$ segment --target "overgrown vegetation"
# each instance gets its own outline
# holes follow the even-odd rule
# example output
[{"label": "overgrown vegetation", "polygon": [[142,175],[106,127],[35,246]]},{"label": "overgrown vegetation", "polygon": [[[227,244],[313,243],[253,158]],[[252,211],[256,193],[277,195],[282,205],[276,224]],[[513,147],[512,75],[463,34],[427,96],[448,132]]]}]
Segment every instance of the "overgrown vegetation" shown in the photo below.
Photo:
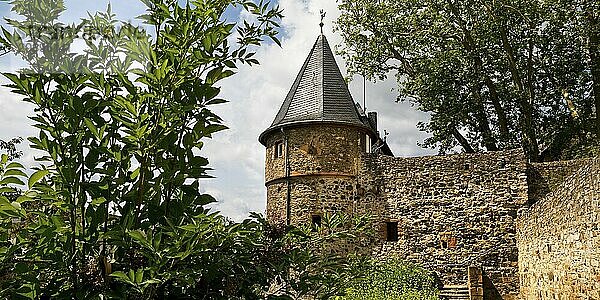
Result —
[{"label": "overgrown vegetation", "polygon": [[346,290],[347,295],[334,298],[338,300],[362,300],[366,299],[377,300],[431,300],[438,299],[438,286],[433,275],[427,271],[416,266],[408,264],[400,260],[394,258],[381,261],[369,259],[365,261],[358,261],[354,269],[357,275],[348,286]]}]

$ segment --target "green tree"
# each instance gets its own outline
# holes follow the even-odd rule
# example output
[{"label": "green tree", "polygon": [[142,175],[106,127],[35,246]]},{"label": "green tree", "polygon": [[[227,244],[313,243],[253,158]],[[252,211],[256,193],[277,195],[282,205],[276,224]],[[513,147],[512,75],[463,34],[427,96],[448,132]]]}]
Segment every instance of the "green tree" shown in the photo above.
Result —
[{"label": "green tree", "polygon": [[[252,49],[268,37],[278,43],[276,27],[282,11],[268,3],[245,1],[179,1],[146,0],[147,14],[139,17],[155,30],[153,36],[140,28],[118,21],[110,11],[93,15],[77,24],[62,24],[58,17],[65,11],[61,0],[15,1],[11,2],[13,11],[23,18],[6,20],[11,28],[3,28],[0,41],[4,47],[28,63],[28,67],[17,74],[5,73],[13,90],[35,106],[35,115],[31,117],[39,131],[39,136],[28,138],[33,147],[44,152],[42,167],[25,181],[22,170],[3,156],[5,170],[0,186],[4,193],[14,192],[13,185],[21,185],[28,180],[27,191],[13,202],[2,194],[2,243],[0,251],[2,266],[14,271],[2,283],[1,295],[13,298],[38,298],[43,293],[58,298],[132,297],[137,298],[200,297],[216,298],[253,292],[246,283],[262,283],[262,278],[254,278],[251,261],[235,261],[254,240],[256,221],[235,225],[203,207],[214,198],[199,192],[199,179],[208,177],[208,160],[202,156],[203,140],[226,127],[210,109],[211,105],[226,102],[219,98],[219,81],[233,75],[238,64],[256,64]],[[238,27],[222,20],[225,10],[232,6],[240,7],[255,17],[255,21]],[[73,53],[70,48],[78,38],[87,44],[86,53]],[[223,286],[232,278],[238,284]],[[237,34],[237,43],[232,43],[234,29]]]},{"label": "green tree", "polygon": [[438,147],[442,153],[460,145],[465,152],[490,151],[522,147],[531,160],[554,159],[571,156],[590,143],[595,144],[600,134],[599,97],[598,23],[600,7],[596,1],[477,1],[432,0],[424,1],[400,0],[375,1],[357,0],[343,0],[338,4],[342,12],[336,26],[345,41],[338,51],[347,59],[350,74],[361,74],[370,80],[382,79],[392,73],[397,77],[400,94],[398,100],[410,100],[421,110],[430,114],[430,121],[420,124],[420,128],[433,134],[422,145],[426,147]]},{"label": "green tree", "polygon": [[20,137],[16,137],[6,141],[0,139],[0,150],[2,150],[6,151],[7,157],[8,160],[12,160],[20,158],[22,156],[23,152],[17,149],[17,145],[21,143],[24,139]]}]

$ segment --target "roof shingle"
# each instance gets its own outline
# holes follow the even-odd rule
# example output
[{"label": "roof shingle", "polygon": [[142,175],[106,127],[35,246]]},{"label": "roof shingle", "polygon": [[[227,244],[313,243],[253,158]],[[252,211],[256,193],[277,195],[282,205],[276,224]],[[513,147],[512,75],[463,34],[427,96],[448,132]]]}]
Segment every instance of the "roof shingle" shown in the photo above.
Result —
[{"label": "roof shingle", "polygon": [[259,140],[264,144],[265,134],[283,126],[309,122],[338,123],[363,127],[370,131],[374,131],[360,115],[351,96],[346,83],[340,71],[330,47],[324,35],[320,35],[317,39],[294,82],[273,122],[270,127],[261,134]]}]

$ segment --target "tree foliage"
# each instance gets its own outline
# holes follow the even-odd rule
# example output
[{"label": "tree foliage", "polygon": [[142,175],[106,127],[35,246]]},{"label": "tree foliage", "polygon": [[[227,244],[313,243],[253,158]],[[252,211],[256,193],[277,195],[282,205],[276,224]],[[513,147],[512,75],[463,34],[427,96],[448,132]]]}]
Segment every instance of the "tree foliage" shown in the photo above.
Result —
[{"label": "tree foliage", "polygon": [[[44,152],[42,167],[28,178],[21,167],[3,155],[2,193],[15,192],[13,185],[27,185],[27,190],[13,202],[2,195],[2,223],[0,254],[2,265],[1,296],[13,298],[38,298],[43,293],[56,298],[130,297],[134,298],[205,297],[215,298],[256,293],[250,286],[265,284],[259,265],[249,259],[257,257],[246,252],[262,248],[249,246],[260,242],[260,222],[255,219],[236,225],[204,208],[214,198],[199,192],[199,179],[208,177],[208,160],[201,155],[204,139],[225,128],[220,118],[211,112],[209,106],[226,101],[219,98],[218,81],[233,75],[237,64],[256,64],[251,47],[260,45],[264,37],[276,40],[276,20],[282,16],[280,10],[267,4],[244,1],[194,1],[181,4],[175,1],[146,0],[147,13],[139,18],[155,30],[154,36],[130,24],[117,21],[111,11],[95,14],[77,24],[61,24],[58,19],[64,8],[62,1],[13,1],[13,10],[23,18],[7,21],[12,28],[3,28],[1,43],[30,65],[17,74],[5,73],[13,90],[36,107],[35,123],[40,135],[28,139],[33,147]],[[221,19],[223,14],[230,5],[240,6],[257,20],[238,27]],[[87,45],[85,53],[71,52],[72,44],[79,39]],[[231,45],[234,29],[239,39]]]},{"label": "tree foliage", "polygon": [[337,22],[337,29],[342,33],[344,43],[338,50],[347,60],[350,73],[363,75],[369,79],[382,79],[391,74],[395,74],[399,87],[399,100],[409,100],[421,110],[430,114],[430,121],[420,124],[420,128],[433,134],[422,145],[426,147],[438,147],[442,153],[461,145],[465,152],[488,151],[522,147],[531,160],[569,158],[588,151],[590,146],[597,145],[600,134],[600,61],[599,57],[600,7],[597,1],[581,0],[573,1],[551,0],[542,1],[522,0],[517,1],[393,0],[378,1],[356,0],[343,0],[338,3],[342,13]]}]

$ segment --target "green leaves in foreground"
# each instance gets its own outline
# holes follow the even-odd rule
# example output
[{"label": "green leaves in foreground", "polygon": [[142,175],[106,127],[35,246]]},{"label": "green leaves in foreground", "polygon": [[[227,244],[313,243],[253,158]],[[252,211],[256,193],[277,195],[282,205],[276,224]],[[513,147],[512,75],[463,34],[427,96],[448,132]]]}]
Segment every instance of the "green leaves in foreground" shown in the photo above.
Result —
[{"label": "green leaves in foreground", "polygon": [[[43,153],[39,159],[45,167],[28,176],[21,165],[11,162],[19,153],[11,144],[0,143],[0,149],[9,152],[2,156],[0,169],[0,298],[35,299],[44,294],[55,299],[135,298],[146,299],[221,297],[256,292],[250,285],[263,286],[265,276],[243,277],[253,264],[240,263],[237,253],[245,249],[256,258],[249,237],[262,234],[253,222],[237,226],[204,207],[215,198],[201,192],[200,179],[210,177],[210,168],[202,150],[205,140],[227,128],[211,110],[211,106],[227,102],[219,97],[221,81],[234,75],[240,64],[255,65],[254,51],[266,38],[278,42],[276,37],[281,11],[269,3],[236,0],[190,1],[145,0],[146,11],[140,28],[118,20],[109,7],[106,12],[91,13],[77,24],[65,25],[58,19],[66,11],[62,0],[12,0],[12,10],[19,18],[10,19],[0,33],[0,46],[25,61],[26,67],[16,73],[4,73],[12,91],[34,107],[33,123],[39,134],[28,138],[31,146]],[[234,6],[244,11],[254,20],[237,24],[225,22],[224,12]],[[223,289],[223,282],[232,275],[244,279],[247,283]],[[153,28],[152,35],[144,29]]]}]

